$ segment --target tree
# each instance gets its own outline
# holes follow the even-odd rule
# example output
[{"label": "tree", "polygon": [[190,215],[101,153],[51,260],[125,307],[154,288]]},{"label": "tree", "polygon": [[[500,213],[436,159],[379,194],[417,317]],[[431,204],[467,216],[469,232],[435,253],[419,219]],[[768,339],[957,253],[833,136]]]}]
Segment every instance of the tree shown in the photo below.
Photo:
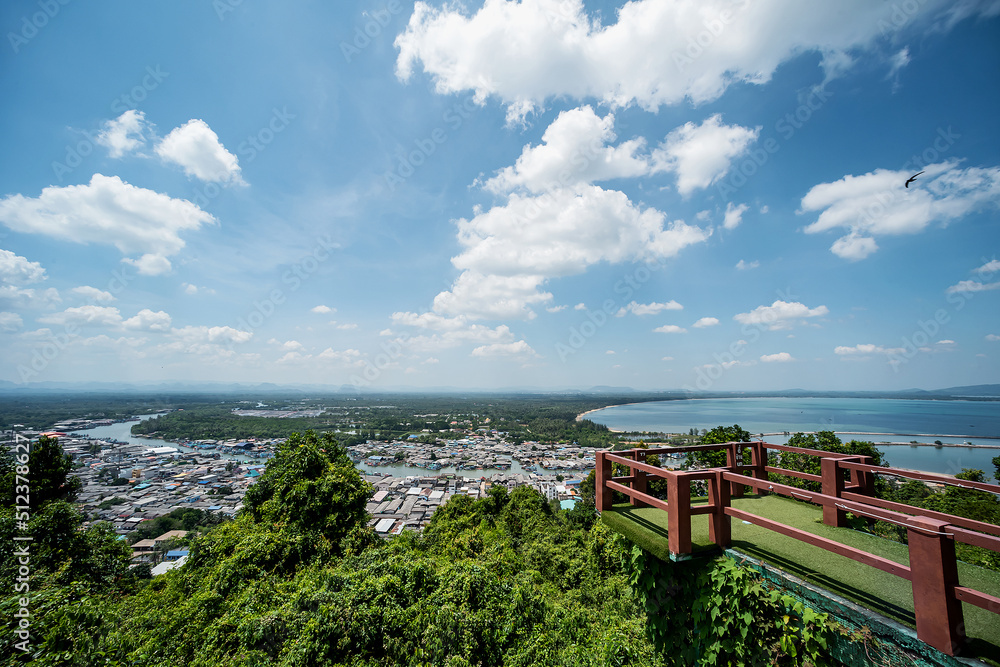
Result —
[{"label": "tree", "polygon": [[[718,426],[707,432],[701,437],[701,444],[718,444],[732,442],[750,442],[752,437],[750,433],[738,425],[734,425],[730,427]],[[715,467],[721,467],[726,465],[726,453],[724,449],[715,451],[702,451],[690,452],[687,457],[688,466],[697,465],[710,468]]]},{"label": "tree", "polygon": [[[64,453],[57,439],[43,436],[37,441],[30,444],[28,460],[25,464],[12,458],[0,463],[3,467],[0,473],[0,490],[6,502],[12,502],[18,475],[30,478],[30,504],[32,511],[36,511],[44,505],[55,500],[74,501],[82,487],[80,478],[68,476],[73,469],[72,458]],[[28,472],[18,472],[18,467],[25,466]]]},{"label": "tree", "polygon": [[1000,456],[992,457],[992,463],[995,468],[994,475],[994,479],[1000,484]]},{"label": "tree", "polygon": [[256,521],[278,522],[294,526],[303,531],[319,531],[328,539],[337,542],[356,526],[365,524],[367,515],[365,506],[373,487],[362,479],[344,449],[328,433],[318,437],[315,432],[309,431],[303,436],[295,434],[282,444],[258,481],[248,489],[244,501],[244,510]]}]

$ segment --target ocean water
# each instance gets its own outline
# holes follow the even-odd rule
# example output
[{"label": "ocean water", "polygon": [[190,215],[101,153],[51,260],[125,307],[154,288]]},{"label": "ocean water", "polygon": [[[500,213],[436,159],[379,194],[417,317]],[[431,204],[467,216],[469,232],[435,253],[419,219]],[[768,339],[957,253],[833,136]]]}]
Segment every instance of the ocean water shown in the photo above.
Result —
[{"label": "ocean water", "polygon": [[[737,424],[755,435],[764,434],[767,442],[782,444],[788,440],[782,433],[834,431],[845,441],[853,439],[901,444],[880,446],[891,466],[952,474],[958,473],[964,468],[979,468],[991,476],[994,469],[990,459],[1000,454],[997,448],[943,447],[913,447],[907,444],[914,440],[927,443],[936,440],[949,444],[968,444],[1000,446],[1000,401],[962,401],[825,398],[734,398],[730,399],[695,399],[651,402],[609,407],[589,413],[587,418],[619,431],[654,431],[687,433],[691,428],[706,429]],[[873,433],[879,435],[858,435],[854,433]]]}]

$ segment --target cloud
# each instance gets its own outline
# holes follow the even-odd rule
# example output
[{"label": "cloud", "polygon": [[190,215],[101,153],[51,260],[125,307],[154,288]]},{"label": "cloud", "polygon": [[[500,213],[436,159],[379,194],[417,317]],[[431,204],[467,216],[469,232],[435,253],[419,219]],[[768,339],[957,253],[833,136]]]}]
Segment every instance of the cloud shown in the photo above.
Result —
[{"label": "cloud", "polygon": [[114,176],[94,174],[89,184],[44,188],[38,198],[29,198],[18,194],[0,198],[0,221],[16,232],[42,234],[50,237],[82,244],[93,243],[113,245],[125,255],[142,255],[139,260],[128,259],[142,271],[152,275],[169,270],[170,263],[167,258],[179,252],[186,244],[179,234],[215,222],[215,218],[190,202],[131,185]]},{"label": "cloud", "polygon": [[702,328],[714,326],[718,325],[720,322],[717,318],[711,317],[703,317],[698,320],[692,325],[695,328]]},{"label": "cloud", "polygon": [[749,270],[757,268],[760,266],[760,262],[756,260],[750,262],[746,262],[741,259],[737,264],[735,268],[738,270]]},{"label": "cloud", "polygon": [[134,316],[125,320],[122,324],[126,329],[156,332],[170,332],[172,320],[169,314],[163,311],[153,311],[149,309],[142,309]]},{"label": "cloud", "polygon": [[574,188],[565,188],[537,196],[511,195],[506,204],[457,222],[459,243],[464,249],[451,262],[464,271],[450,290],[439,294],[434,300],[434,310],[451,315],[464,314],[479,318],[509,318],[530,319],[535,316],[530,306],[551,300],[551,294],[541,290],[542,285],[550,278],[579,274],[596,263],[651,260],[672,257],[686,246],[704,241],[710,233],[681,221],[667,222],[664,214],[654,209],[640,210],[622,192],[605,190],[597,186],[585,185]]},{"label": "cloud", "polygon": [[186,174],[207,182],[214,182],[226,184],[245,185],[237,157],[225,149],[215,132],[202,119],[192,119],[185,124],[174,129],[155,147],[155,151],[164,161],[181,166]]},{"label": "cloud", "polygon": [[452,347],[465,343],[500,343],[513,342],[514,336],[506,324],[493,328],[471,323],[466,316],[447,317],[431,312],[419,314],[408,312],[397,312],[392,314],[393,323],[419,328],[435,332],[430,335],[422,335],[407,337],[404,341],[408,348],[434,350]]},{"label": "cloud", "polygon": [[812,309],[799,302],[788,302],[777,300],[770,306],[760,306],[749,312],[735,315],[733,319],[745,325],[766,325],[769,330],[778,330],[791,328],[795,320],[799,320],[826,315],[829,311],[827,307],[822,305]]},{"label": "cloud", "polygon": [[905,47],[892,56],[889,61],[890,69],[888,75],[890,78],[896,75],[899,71],[910,63],[910,56],[908,48]]},{"label": "cloud", "polygon": [[253,337],[253,332],[240,330],[227,326],[186,326],[182,328],[172,329],[170,333],[172,340],[160,347],[165,350],[181,352],[188,354],[216,357],[232,357],[235,353],[232,346],[249,342]]},{"label": "cloud", "polygon": [[96,326],[119,327],[123,321],[120,312],[116,307],[90,305],[75,307],[70,307],[61,312],[49,314],[37,318],[41,323],[65,326]]},{"label": "cloud", "polygon": [[310,309],[310,312],[320,314],[328,314],[336,312],[336,308],[332,308],[328,306],[324,305],[318,305]]},{"label": "cloud", "polygon": [[582,311],[586,310],[586,305],[582,302],[580,303],[579,303],[574,306],[574,310],[578,311]]},{"label": "cloud", "polygon": [[616,314],[617,317],[622,317],[629,312],[637,316],[641,316],[654,315],[666,310],[682,310],[683,306],[674,300],[666,302],[654,302],[647,304],[640,304],[633,300],[627,305],[621,308]]},{"label": "cloud", "polygon": [[875,237],[920,233],[933,223],[945,225],[989,204],[1000,204],[1000,168],[959,168],[958,161],[953,160],[926,166],[920,180],[909,188],[903,186],[911,172],[879,169],[860,176],[848,175],[837,181],[813,186],[801,201],[801,213],[820,211],[818,218],[803,229],[807,234],[814,234],[842,228],[848,232],[830,247],[833,253],[845,259],[856,261],[866,258],[878,249]]},{"label": "cloud", "polygon": [[0,281],[14,285],[22,286],[39,282],[46,279],[45,270],[38,262],[33,262],[8,250],[0,249]]},{"label": "cloud", "polygon": [[955,293],[970,293],[986,291],[991,291],[996,289],[1000,289],[1000,282],[988,283],[983,283],[972,280],[964,280],[947,288],[946,292],[950,294]]},{"label": "cloud", "polygon": [[143,111],[127,110],[117,118],[105,122],[103,129],[97,136],[96,140],[98,144],[105,146],[108,150],[109,156],[113,158],[121,158],[126,153],[134,151],[145,143],[144,135],[147,125]]},{"label": "cloud", "polygon": [[905,348],[887,348],[872,344],[860,344],[853,346],[838,346],[834,349],[834,353],[845,357],[877,354],[882,355],[897,355],[906,352]]},{"label": "cloud", "polygon": [[994,342],[1000,341],[1000,335],[994,334],[988,334],[985,336],[985,340],[989,341]]},{"label": "cloud", "polygon": [[[493,95],[507,105],[508,120],[514,123],[555,97],[594,98],[618,107],[635,103],[648,110],[687,99],[697,104],[719,98],[731,84],[766,84],[781,64],[808,53],[820,54],[827,79],[852,64],[851,52],[871,49],[894,28],[892,4],[855,0],[815,5],[786,0],[763,3],[735,3],[725,0],[689,3],[636,0],[620,6],[611,24],[589,16],[582,0],[536,0],[532,2],[503,2],[490,0],[472,13],[460,4],[448,3],[439,8],[418,1],[405,31],[397,37],[396,75],[406,82],[420,67],[431,77],[439,94],[471,90],[480,102]],[[940,0],[921,3],[902,25],[910,25],[948,5]],[[988,8],[973,7],[966,14],[988,14]],[[956,15],[949,26],[965,16]]]},{"label": "cloud", "polygon": [[188,283],[182,283],[182,287],[185,293],[189,295],[194,295],[198,293],[198,288],[196,285]]},{"label": "cloud", "polygon": [[79,296],[89,301],[100,303],[108,303],[116,300],[114,296],[109,292],[90,286],[80,286],[69,290],[73,294]]},{"label": "cloud", "polygon": [[735,206],[730,202],[728,202],[724,218],[724,228],[729,229],[734,229],[741,223],[743,213],[750,207],[746,204]]},{"label": "cloud", "polygon": [[363,354],[356,349],[336,350],[332,348],[327,348],[316,356],[316,358],[325,361],[333,361],[351,367],[360,367],[364,365]]},{"label": "cloud", "polygon": [[875,240],[870,237],[859,236],[856,232],[852,232],[834,242],[831,247],[831,252],[840,257],[849,261],[859,261],[866,258],[877,250],[878,246]]},{"label": "cloud", "polygon": [[791,354],[786,352],[782,352],[774,354],[760,356],[761,363],[782,363],[795,361]]},{"label": "cloud", "polygon": [[[727,173],[733,160],[744,153],[757,137],[761,128],[751,129],[735,125],[722,125],[721,115],[715,114],[698,126],[690,122],[670,132],[664,141],[652,154],[655,171],[674,172],[677,176],[677,190],[683,196],[689,196],[694,190],[706,188],[720,179]],[[746,206],[742,204],[742,209],[736,217],[732,227],[736,226]],[[731,211],[727,208],[726,227],[730,228]]]},{"label": "cloud", "polygon": [[537,353],[523,340],[507,343],[497,343],[481,346],[474,349],[470,355],[480,357],[509,357],[513,356],[528,357],[538,357]]},{"label": "cloud", "polygon": [[346,323],[342,324],[336,325],[336,328],[340,330],[352,330],[358,328],[358,324],[354,323]]},{"label": "cloud", "polygon": [[685,333],[686,329],[683,328],[676,325],[664,325],[653,329],[653,332],[662,333]]},{"label": "cloud", "polygon": [[554,306],[546,307],[546,311],[550,313],[554,313],[561,312],[569,307],[566,305],[560,305],[558,306]]},{"label": "cloud", "polygon": [[0,331],[5,332],[17,332],[23,325],[23,321],[20,315],[10,312],[0,312]]},{"label": "cloud", "polygon": [[161,275],[169,272],[172,268],[170,261],[165,257],[161,255],[150,253],[146,253],[137,259],[127,258],[123,258],[123,262],[135,266],[139,274],[151,276]]},{"label": "cloud", "polygon": [[549,125],[542,137],[542,145],[525,147],[514,165],[501,170],[484,184],[485,189],[497,193],[505,193],[521,187],[536,194],[557,187],[563,187],[612,179],[641,176],[649,172],[648,158],[635,154],[645,146],[643,138],[630,140],[616,147],[607,145],[617,137],[613,131],[614,115],[610,113],[603,118],[598,117],[589,105],[563,112]]}]

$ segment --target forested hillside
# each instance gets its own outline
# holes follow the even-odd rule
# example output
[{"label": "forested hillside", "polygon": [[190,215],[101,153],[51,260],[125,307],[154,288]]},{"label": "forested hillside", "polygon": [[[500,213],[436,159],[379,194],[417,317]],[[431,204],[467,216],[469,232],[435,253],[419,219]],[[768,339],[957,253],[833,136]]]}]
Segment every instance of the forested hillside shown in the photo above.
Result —
[{"label": "forested hillside", "polygon": [[[332,438],[308,434],[288,440],[247,495],[243,513],[197,539],[187,565],[150,581],[126,570],[127,553],[103,527],[77,531],[81,520],[64,497],[50,496],[45,505],[33,509],[30,591],[4,599],[1,605],[6,625],[0,646],[5,662],[44,665],[303,665],[525,665],[609,665],[801,663],[821,654],[829,631],[823,619],[764,589],[752,576],[723,558],[682,572],[651,558],[611,532],[587,510],[554,511],[540,494],[525,487],[509,492],[496,487],[481,501],[458,495],[438,511],[425,532],[383,540],[366,527],[365,505],[370,489]],[[4,564],[15,563],[10,545],[18,531],[11,508],[5,505],[0,522]],[[15,612],[23,606],[30,610],[30,651],[18,650]],[[51,474],[34,478],[37,485],[63,490],[68,467],[50,468]],[[6,564],[1,573],[5,591],[12,591],[17,571]],[[12,477],[3,476],[6,497]]]}]

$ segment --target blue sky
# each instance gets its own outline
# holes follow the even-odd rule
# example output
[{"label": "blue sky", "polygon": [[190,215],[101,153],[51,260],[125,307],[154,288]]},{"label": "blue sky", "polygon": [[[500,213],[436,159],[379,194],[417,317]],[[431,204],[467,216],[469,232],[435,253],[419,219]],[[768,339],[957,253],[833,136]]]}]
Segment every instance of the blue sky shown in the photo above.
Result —
[{"label": "blue sky", "polygon": [[1000,2],[805,2],[786,0],[585,2],[566,0],[448,4],[437,2],[75,2],[14,0],[0,8],[3,99],[0,103],[0,379],[18,383],[91,380],[137,382],[176,380],[348,384],[368,387],[577,388],[605,385],[664,390],[895,389],[997,382],[1000,377],[1000,277],[998,211],[1000,200]]}]

